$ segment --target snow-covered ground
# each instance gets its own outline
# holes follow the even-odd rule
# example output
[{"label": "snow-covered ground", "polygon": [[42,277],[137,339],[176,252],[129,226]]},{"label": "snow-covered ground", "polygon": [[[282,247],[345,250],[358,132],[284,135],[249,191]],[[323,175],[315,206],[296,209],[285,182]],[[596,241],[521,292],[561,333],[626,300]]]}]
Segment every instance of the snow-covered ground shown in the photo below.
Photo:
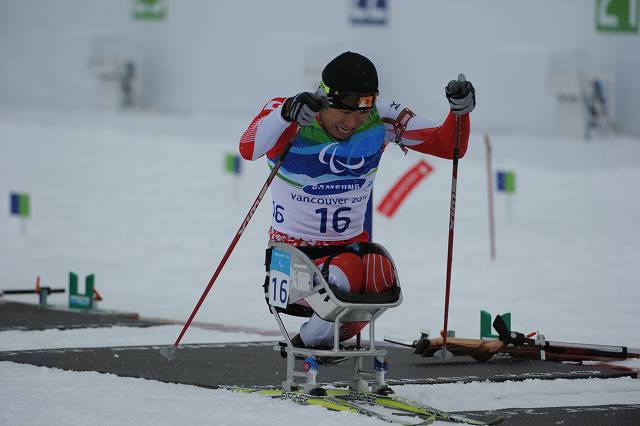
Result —
[{"label": "snow-covered ground", "polygon": [[[89,424],[136,425],[166,425],[187,424],[236,425],[259,424],[269,426],[279,426],[294,419],[304,419],[305,425],[366,425],[385,424],[377,420],[345,413],[331,412],[319,407],[304,407],[285,401],[279,401],[253,395],[237,395],[225,390],[213,390],[184,385],[168,384],[142,379],[127,378],[93,372],[70,372],[42,367],[0,362],[2,410],[0,416],[3,425],[84,425]],[[544,407],[576,405],[630,404],[640,402],[640,386],[637,380],[626,378],[605,380],[596,379],[544,381],[532,380],[521,382],[457,384],[429,386],[406,385],[397,387],[398,394],[421,400],[443,409],[471,409],[482,410],[512,407]],[[449,424],[437,421],[435,425]]]},{"label": "snow-covered ground", "polygon": [[[267,175],[266,162],[243,163],[244,172],[240,180],[223,172],[223,154],[236,151],[236,143],[250,117],[179,116],[145,112],[109,113],[23,109],[0,106],[0,199],[7,213],[10,191],[30,193],[32,216],[25,223],[7,214],[0,221],[0,288],[31,288],[39,275],[43,285],[66,288],[69,270],[85,276],[94,272],[103,308],[138,312],[144,317],[186,320]],[[540,135],[492,134],[494,169],[515,169],[518,191],[510,198],[495,194],[497,260],[489,258],[487,191],[483,134],[473,132],[467,157],[461,161],[459,172],[450,325],[459,337],[479,337],[479,310],[512,314],[512,328],[525,332],[538,330],[551,340],[640,347],[640,293],[636,288],[640,273],[640,233],[636,228],[640,210],[640,141],[624,138],[585,142],[557,139]],[[345,422],[347,415],[217,391],[93,373],[77,373],[3,362],[0,366],[0,424],[168,424],[205,422],[213,424],[281,424],[283,416],[303,416],[314,424],[330,425]],[[403,286],[404,303],[386,314],[378,321],[377,334],[416,338],[420,329],[440,330],[442,321],[451,170],[450,162],[427,156],[435,171],[409,197],[393,219],[374,216],[374,237],[393,254]],[[450,410],[640,402],[640,380],[608,380],[538,381],[397,387],[398,393]],[[197,321],[274,331],[278,330],[262,299],[263,256],[272,203],[265,198],[198,315]],[[169,325],[160,327],[0,332],[0,350],[75,347],[171,344],[177,336],[181,326]],[[377,180],[377,201],[397,178],[422,156],[389,148],[383,158]],[[221,342],[271,339],[259,334],[231,333],[192,327],[183,342]],[[376,424],[375,420],[350,416],[352,424]],[[65,296],[51,295],[51,303],[65,304]],[[35,297],[17,296],[10,299],[35,302]],[[79,407],[92,407],[83,417],[78,417]],[[640,368],[639,362],[625,362],[628,367]]]},{"label": "snow-covered ground", "polygon": [[[161,342],[166,343],[167,336],[177,336],[181,330],[183,326],[171,325],[164,326],[142,327],[125,327],[119,326],[100,328],[68,329],[66,330],[52,329],[32,331],[1,331],[0,351],[10,351],[42,349],[108,347],[156,345]],[[195,326],[181,342],[183,344],[189,344],[219,342],[239,342],[264,341],[270,339],[263,335],[205,330]]]}]

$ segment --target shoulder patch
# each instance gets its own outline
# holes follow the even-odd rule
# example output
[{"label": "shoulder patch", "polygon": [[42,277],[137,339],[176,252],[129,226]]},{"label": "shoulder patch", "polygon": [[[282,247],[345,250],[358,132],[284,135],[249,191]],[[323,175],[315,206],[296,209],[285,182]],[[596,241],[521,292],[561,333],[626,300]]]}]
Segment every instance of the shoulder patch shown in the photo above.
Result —
[{"label": "shoulder patch", "polygon": [[270,111],[275,109],[282,105],[286,99],[286,98],[281,97],[283,98],[274,98],[269,101],[264,105],[263,110],[268,110]]}]

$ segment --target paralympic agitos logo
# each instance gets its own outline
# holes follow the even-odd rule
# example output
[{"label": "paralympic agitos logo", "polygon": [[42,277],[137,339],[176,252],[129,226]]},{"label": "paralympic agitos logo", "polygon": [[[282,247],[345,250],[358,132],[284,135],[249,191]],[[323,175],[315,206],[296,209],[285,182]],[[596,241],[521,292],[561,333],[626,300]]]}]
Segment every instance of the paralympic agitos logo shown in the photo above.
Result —
[{"label": "paralympic agitos logo", "polygon": [[[339,147],[337,141],[326,146],[320,151],[319,156],[319,161],[323,164],[328,164],[332,173],[340,173],[346,170],[355,170],[361,168],[365,163],[364,157],[360,157],[360,161],[354,164],[348,164],[341,161],[336,158],[336,152]],[[332,152],[331,153],[328,160],[326,159],[328,151]]]}]

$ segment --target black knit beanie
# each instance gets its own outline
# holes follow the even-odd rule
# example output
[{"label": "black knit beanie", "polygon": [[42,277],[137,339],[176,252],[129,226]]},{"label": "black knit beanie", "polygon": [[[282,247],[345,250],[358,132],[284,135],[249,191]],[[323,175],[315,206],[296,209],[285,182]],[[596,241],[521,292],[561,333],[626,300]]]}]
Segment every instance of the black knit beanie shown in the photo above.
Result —
[{"label": "black knit beanie", "polygon": [[343,92],[371,93],[378,91],[378,77],[376,69],[373,63],[366,57],[357,53],[349,52],[345,52],[335,58],[327,64],[322,73],[322,81],[329,88],[332,93]]}]

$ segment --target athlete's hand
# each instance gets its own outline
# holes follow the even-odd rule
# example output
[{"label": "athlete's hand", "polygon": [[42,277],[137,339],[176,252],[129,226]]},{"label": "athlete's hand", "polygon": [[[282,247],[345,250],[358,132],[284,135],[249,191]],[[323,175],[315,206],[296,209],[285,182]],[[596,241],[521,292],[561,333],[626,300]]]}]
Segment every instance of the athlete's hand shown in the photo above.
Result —
[{"label": "athlete's hand", "polygon": [[296,122],[302,127],[311,125],[314,121],[317,114],[324,106],[324,99],[317,95],[307,92],[301,92],[295,96],[287,98],[282,106],[281,115],[283,119],[289,122]]},{"label": "athlete's hand", "polygon": [[449,82],[445,89],[445,93],[451,107],[453,113],[459,116],[470,113],[475,107],[476,103],[475,96],[475,90],[471,82],[465,80],[465,76],[459,73],[458,80],[453,80]]}]

